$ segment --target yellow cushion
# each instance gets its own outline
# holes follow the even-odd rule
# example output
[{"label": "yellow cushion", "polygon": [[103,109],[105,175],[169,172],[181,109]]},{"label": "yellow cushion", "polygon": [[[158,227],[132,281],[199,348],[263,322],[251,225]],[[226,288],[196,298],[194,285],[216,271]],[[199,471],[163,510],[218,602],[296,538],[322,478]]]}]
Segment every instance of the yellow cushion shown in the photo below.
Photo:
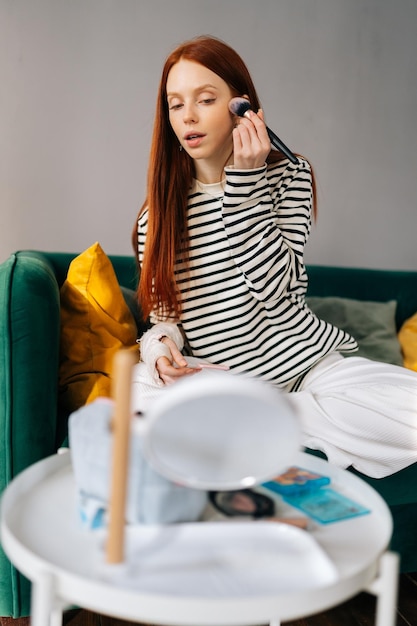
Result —
[{"label": "yellow cushion", "polygon": [[69,413],[99,397],[111,395],[111,380],[113,357],[119,349],[126,347],[136,351],[139,359],[139,351],[136,343],[137,329],[135,321],[125,301],[111,262],[97,242],[72,261],[65,281],[61,288],[61,346],[59,384],[60,407],[65,413]]},{"label": "yellow cushion", "polygon": [[417,371],[417,312],[412,317],[405,321],[400,330],[398,336],[402,351],[404,360],[404,366],[410,369]]}]

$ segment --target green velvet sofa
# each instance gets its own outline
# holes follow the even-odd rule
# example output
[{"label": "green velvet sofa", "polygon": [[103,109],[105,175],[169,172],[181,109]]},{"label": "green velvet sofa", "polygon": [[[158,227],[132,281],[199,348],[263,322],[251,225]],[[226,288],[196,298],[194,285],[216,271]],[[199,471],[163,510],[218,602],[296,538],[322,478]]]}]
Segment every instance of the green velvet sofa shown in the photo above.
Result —
[{"label": "green velvet sofa", "polygon": [[[0,267],[0,493],[16,475],[29,465],[56,452],[66,438],[67,415],[59,414],[57,407],[59,347],[60,341],[60,301],[59,290],[66,277],[69,264],[76,254],[33,251],[22,251],[11,255]],[[391,300],[397,301],[396,318],[397,328],[417,310],[417,272],[386,271],[316,266],[309,266],[309,295],[320,297],[336,296],[350,299],[383,302]],[[401,571],[417,571],[417,464],[379,481],[364,477],[385,499],[390,507],[394,520],[394,532],[391,548],[401,554]],[[0,548],[0,616],[20,617],[30,614],[30,584],[10,563]],[[136,282],[136,270],[134,258],[126,256],[110,256],[119,283],[129,289],[134,289]]]}]

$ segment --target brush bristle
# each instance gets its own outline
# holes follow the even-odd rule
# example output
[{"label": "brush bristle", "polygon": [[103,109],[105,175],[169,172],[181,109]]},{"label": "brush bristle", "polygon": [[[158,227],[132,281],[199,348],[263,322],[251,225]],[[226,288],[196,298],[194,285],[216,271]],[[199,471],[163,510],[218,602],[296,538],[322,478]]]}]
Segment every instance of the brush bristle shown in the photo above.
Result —
[{"label": "brush bristle", "polygon": [[251,109],[251,105],[249,101],[244,98],[240,97],[235,97],[230,100],[229,105],[229,110],[234,114],[238,116],[243,117],[246,112]]}]

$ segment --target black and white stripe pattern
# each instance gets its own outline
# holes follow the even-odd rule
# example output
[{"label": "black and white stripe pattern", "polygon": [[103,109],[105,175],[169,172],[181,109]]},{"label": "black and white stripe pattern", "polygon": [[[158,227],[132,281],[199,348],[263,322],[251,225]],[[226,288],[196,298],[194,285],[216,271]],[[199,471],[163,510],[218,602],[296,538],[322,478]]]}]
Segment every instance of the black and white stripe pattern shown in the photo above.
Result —
[{"label": "black and white stripe pattern", "polygon": [[[233,369],[273,382],[281,387],[296,388],[298,379],[321,358],[334,350],[355,351],[357,342],[346,333],[317,318],[306,306],[304,300],[307,284],[307,278],[303,260],[304,249],[311,227],[312,181],[310,165],[300,158],[298,165],[285,161],[255,170],[236,170],[227,167],[223,197],[202,192],[203,185],[195,186],[189,196],[188,215],[189,241],[189,268],[179,262],[176,272],[182,307],[181,323],[194,356],[229,365]],[[147,211],[138,220],[138,253],[141,262],[146,237]],[[152,321],[159,321],[156,315]]]}]

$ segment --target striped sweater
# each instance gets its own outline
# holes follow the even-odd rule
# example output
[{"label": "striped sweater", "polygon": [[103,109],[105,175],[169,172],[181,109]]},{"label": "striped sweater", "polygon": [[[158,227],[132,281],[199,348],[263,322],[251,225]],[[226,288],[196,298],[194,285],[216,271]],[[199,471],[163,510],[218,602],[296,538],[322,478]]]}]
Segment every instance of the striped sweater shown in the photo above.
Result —
[{"label": "striped sweater", "polygon": [[[203,185],[196,180],[189,196],[188,205],[189,265],[177,263],[176,276],[181,299],[181,324],[194,356],[230,366],[234,370],[272,382],[289,390],[295,390],[306,372],[321,358],[335,350],[351,352],[357,349],[356,341],[345,332],[320,319],[311,312],[305,302],[307,279],[303,258],[304,250],[311,228],[312,192],[312,178],[309,163],[302,159],[295,165],[286,160],[254,170],[236,170],[231,167],[225,168],[225,180],[222,184]],[[148,217],[146,209],[138,220],[138,256],[142,263]],[[153,323],[160,321],[156,313],[152,318]]]}]

